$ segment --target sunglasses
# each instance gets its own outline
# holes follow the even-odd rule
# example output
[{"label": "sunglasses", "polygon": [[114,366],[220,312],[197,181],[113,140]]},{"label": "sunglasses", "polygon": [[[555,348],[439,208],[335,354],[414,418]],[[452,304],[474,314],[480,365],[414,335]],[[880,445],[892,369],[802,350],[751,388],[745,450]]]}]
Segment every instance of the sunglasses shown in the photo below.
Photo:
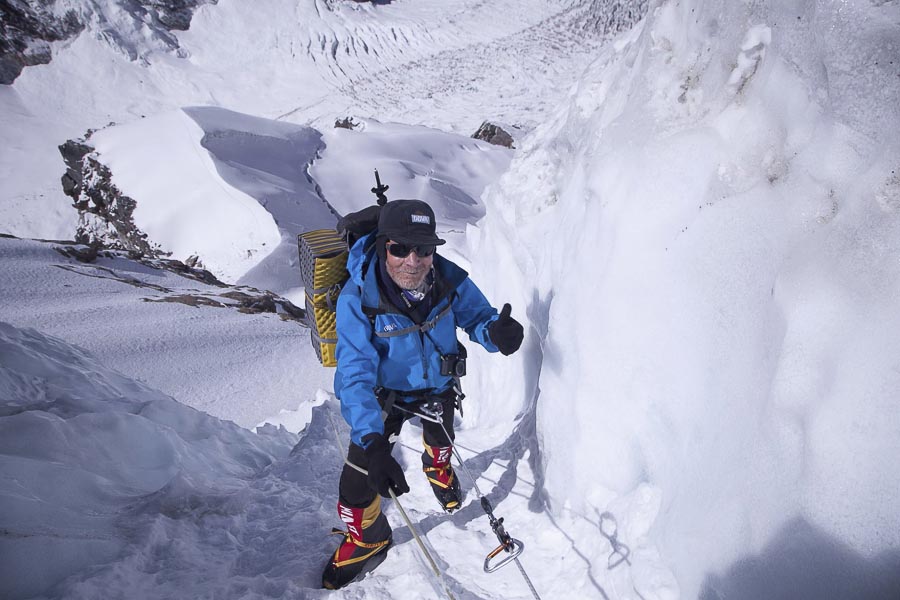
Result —
[{"label": "sunglasses", "polygon": [[412,245],[397,243],[392,243],[386,246],[386,248],[389,254],[398,258],[406,258],[413,251],[420,257],[428,257],[434,254],[436,247],[435,245]]}]

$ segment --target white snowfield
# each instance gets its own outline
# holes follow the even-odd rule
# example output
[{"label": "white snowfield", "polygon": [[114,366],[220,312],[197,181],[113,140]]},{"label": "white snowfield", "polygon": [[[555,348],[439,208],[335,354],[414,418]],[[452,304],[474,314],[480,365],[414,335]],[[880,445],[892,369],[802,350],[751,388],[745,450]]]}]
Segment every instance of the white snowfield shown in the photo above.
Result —
[{"label": "white snowfield", "polygon": [[[233,288],[219,288],[116,255],[85,264],[60,253],[64,244],[0,236],[0,598],[255,598],[436,599],[532,599],[515,565],[487,575],[482,561],[497,544],[466,471],[460,470],[465,505],[452,516],[441,513],[420,469],[421,436],[415,423],[407,424],[396,450],[413,490],[400,498],[445,575],[438,583],[392,502],[384,502],[395,540],[386,561],[361,581],[333,593],[319,589],[321,570],[337,543],[337,483],[347,436],[328,371],[317,364],[305,327],[278,314],[241,314],[222,294],[255,286],[301,302],[303,293],[296,265],[296,235],[370,203],[376,167],[394,198],[423,197],[436,208],[445,254],[465,267],[497,308],[508,301],[527,332],[522,349],[511,358],[470,347],[464,418],[457,423],[458,450],[510,533],[526,545],[520,560],[541,598],[627,600],[896,600],[900,595],[900,337],[900,77],[900,6],[895,2],[651,2],[645,20],[611,40],[608,23],[627,23],[640,4],[599,0],[398,0],[374,4],[335,0],[220,1],[199,10],[175,55],[151,38],[120,38],[139,60],[131,62],[96,34],[108,24],[128,21],[117,1],[84,3],[99,16],[91,32],[56,48],[54,60],[1,89],[0,230],[25,238],[69,238],[75,219],[59,189],[55,145],[115,119],[90,142],[123,191],[137,200],[136,223],[178,259],[195,253]],[[465,137],[489,116],[520,128],[512,151]],[[330,126],[344,116],[354,116],[354,131]]]},{"label": "white snowfield", "polygon": [[178,51],[160,42],[128,8],[125,0],[66,0],[89,17],[90,27],[76,39],[55,45],[52,63],[26,69],[12,86],[0,86],[0,123],[5,143],[0,146],[0,222],[6,232],[23,237],[58,239],[70,236],[77,218],[58,182],[65,169],[56,146],[110,123],[124,123],[189,106],[213,106],[272,119],[331,127],[336,118],[350,116],[420,124],[470,136],[485,118],[533,127],[562,97],[607,35],[603,27],[582,31],[583,14],[590,11],[591,0],[399,0],[376,4],[339,0],[267,0],[263,3],[225,0],[198,8],[189,30],[177,33]]}]

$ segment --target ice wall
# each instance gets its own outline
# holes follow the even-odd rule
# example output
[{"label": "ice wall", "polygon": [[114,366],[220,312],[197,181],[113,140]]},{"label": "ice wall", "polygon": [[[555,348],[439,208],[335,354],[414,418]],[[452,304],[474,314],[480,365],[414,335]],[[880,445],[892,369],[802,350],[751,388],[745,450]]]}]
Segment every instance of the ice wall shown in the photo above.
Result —
[{"label": "ice wall", "polygon": [[[900,548],[900,466],[900,414],[895,409],[900,380],[900,179],[898,50],[900,43],[900,6],[882,2],[737,2],[696,0],[657,3],[642,26],[616,42],[585,74],[555,118],[530,136],[506,176],[484,197],[489,212],[470,248],[491,261],[473,260],[474,277],[493,282],[488,297],[507,297],[527,311],[532,326],[520,365],[481,381],[490,396],[508,398],[503,416],[514,415],[536,396],[537,425],[549,510],[612,511],[636,552],[631,570],[634,587],[646,597],[717,597],[709,582],[726,573],[738,558],[760,553],[799,520],[817,531],[820,538],[865,560],[879,560]],[[651,582],[641,564],[649,561],[675,575]]]}]

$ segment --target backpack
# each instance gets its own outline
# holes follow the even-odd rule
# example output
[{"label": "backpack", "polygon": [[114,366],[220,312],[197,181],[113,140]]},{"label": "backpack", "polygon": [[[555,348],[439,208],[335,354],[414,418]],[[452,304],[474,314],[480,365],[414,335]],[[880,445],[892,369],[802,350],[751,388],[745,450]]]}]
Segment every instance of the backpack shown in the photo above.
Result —
[{"label": "backpack", "polygon": [[344,216],[339,220],[335,229],[320,229],[298,234],[298,247],[302,282],[305,288],[305,304],[312,345],[321,364],[327,367],[337,366],[335,351],[337,341],[336,322],[336,305],[338,296],[349,278],[346,263],[350,249],[357,240],[376,230],[381,206],[374,205]]}]

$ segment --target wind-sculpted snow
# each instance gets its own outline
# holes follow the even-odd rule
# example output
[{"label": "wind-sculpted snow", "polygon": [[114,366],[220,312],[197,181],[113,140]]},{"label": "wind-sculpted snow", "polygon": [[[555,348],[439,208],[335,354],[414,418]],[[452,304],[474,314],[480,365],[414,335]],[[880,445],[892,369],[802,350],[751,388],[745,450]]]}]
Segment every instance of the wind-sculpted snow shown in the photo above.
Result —
[{"label": "wind-sculpted snow", "polygon": [[[0,323],[0,454],[4,476],[0,483],[0,596],[19,597],[47,594],[53,597],[91,597],[92,583],[82,574],[66,579],[90,566],[97,567],[126,555],[142,562],[151,585],[154,566],[178,556],[178,547],[166,550],[168,534],[177,529],[192,529],[195,535],[212,535],[214,527],[253,525],[254,520],[243,515],[249,503],[266,504],[265,492],[250,489],[272,464],[286,458],[297,437],[283,430],[265,429],[259,435],[181,405],[166,396],[100,365],[90,355],[57,339]],[[101,587],[93,592],[114,597],[125,590]],[[207,540],[212,547],[229,539],[224,532]],[[300,500],[284,500],[286,513]],[[140,595],[141,581],[129,591]]]},{"label": "wind-sculpted snow", "polygon": [[[168,114],[95,133],[90,140],[103,162],[113,174],[113,182],[137,202],[132,214],[135,224],[162,250],[182,261],[197,255],[217,277],[233,282],[268,256],[283,241],[273,215],[255,198],[223,181],[215,155],[200,148],[206,132],[183,111]],[[154,173],[150,170],[155,165],[164,166],[163,171]],[[131,143],[133,139],[141,139],[141,144]],[[302,129],[285,125],[284,129]]]},{"label": "wind-sculpted snow", "polygon": [[[418,197],[434,205],[442,232],[459,234],[484,215],[484,207],[478,200],[485,186],[496,179],[508,163],[510,151],[470,138],[420,127],[361,121],[353,131],[335,127],[323,133],[309,127],[255,117],[211,107],[192,108],[98,131],[85,143],[93,145],[89,174],[99,165],[115,185],[115,192],[127,195],[132,210],[127,223],[100,224],[97,229],[114,231],[137,228],[153,247],[181,261],[194,257],[221,279],[282,293],[294,293],[298,304],[303,304],[302,297],[297,298],[297,234],[310,230],[335,227],[338,216],[373,203],[374,168],[378,168],[392,198]],[[81,196],[107,198],[105,190],[94,190],[87,178]],[[130,143],[140,137],[141,144]]]},{"label": "wind-sculpted snow", "polygon": [[[342,455],[337,441],[348,436],[334,398],[323,391],[301,436],[267,425],[254,433],[182,405],[171,398],[105,367],[89,354],[58,339],[0,322],[0,500],[0,593],[5,598],[61,598],[138,597],[144,599],[220,597],[235,598],[360,598],[358,585],[338,592],[320,590],[322,566],[337,540],[330,534]],[[450,518],[439,511],[420,467],[420,436],[410,424],[397,446],[414,489],[403,500],[447,574],[447,583],[459,599],[523,597],[524,585],[511,568],[492,576],[481,572],[483,557],[496,544],[485,516],[474,502]],[[496,446],[479,453],[462,443],[468,465],[512,532],[535,540],[535,517],[525,509],[529,473],[519,462],[530,443],[517,431]],[[384,506],[395,528],[390,558],[365,584],[377,597],[414,598],[440,597],[443,588],[432,576],[393,506]],[[536,544],[522,560],[533,570],[551,550]]]},{"label": "wind-sculpted snow", "polygon": [[[560,497],[548,507],[615,512],[634,553],[626,575],[643,598],[863,597],[842,591],[843,581],[866,582],[867,598],[897,598],[900,537],[900,470],[896,462],[900,416],[891,408],[900,385],[897,299],[900,295],[900,219],[896,173],[900,162],[898,96],[900,81],[879,63],[888,31],[896,41],[898,7],[893,3],[665,2],[654,9],[643,26],[604,50],[557,114],[523,141],[509,171],[484,196],[490,209],[469,254],[492,256],[491,268],[473,259],[473,276],[491,281],[488,296],[518,291],[511,303],[526,311],[535,327],[525,345],[540,349],[539,374],[483,378],[489,393],[536,400],[546,488]],[[848,557],[841,576],[835,575],[835,555]],[[639,533],[631,527],[632,519],[653,524]],[[866,74],[857,86],[849,73]]]},{"label": "wind-sculpted snow", "polygon": [[[79,199],[100,197],[98,204],[111,205],[109,187],[120,197],[120,189],[127,190],[130,210],[124,223],[114,219],[111,208],[96,216],[97,208],[78,205],[82,220],[102,232],[137,231],[150,241],[138,240],[179,260],[199,259],[206,268],[225,280],[282,292],[283,283],[293,281],[296,275],[291,264],[296,254],[296,234],[316,228],[333,228],[338,216],[318,193],[306,170],[323,146],[320,133],[312,128],[245,115],[214,107],[193,107],[96,132],[85,142],[94,148],[83,168],[84,181]],[[131,248],[132,236],[112,241]],[[107,176],[101,182],[92,174],[100,168]]]},{"label": "wind-sculpted snow", "polygon": [[56,146],[113,122],[124,124],[191,106],[215,106],[251,115],[330,127],[334,120],[348,115],[424,125],[470,136],[484,119],[501,119],[515,125],[533,126],[559,101],[608,33],[586,25],[594,8],[589,0],[463,0],[395,0],[389,3],[325,2],[321,0],[268,0],[264,2],[228,2],[198,7],[188,30],[171,34],[133,6],[128,12],[115,0],[91,3],[89,31],[55,48],[53,61],[45,67],[27,69],[10,88],[0,87],[0,125],[9,143],[0,146],[0,172],[6,193],[0,197],[0,230],[19,236],[58,239],[70,236],[76,217],[58,184],[63,169]]},{"label": "wind-sculpted snow", "polygon": [[375,183],[373,170],[378,169],[382,182],[391,186],[387,194],[390,199],[417,198],[426,201],[434,208],[440,233],[458,233],[464,231],[467,225],[475,225],[486,211],[479,199],[485,187],[504,171],[511,157],[511,151],[478,140],[429,128],[365,120],[352,129],[334,128],[324,133],[325,147],[320,158],[311,166],[310,175],[318,182],[322,194],[342,215],[375,203],[375,197],[369,192]]},{"label": "wind-sculpted snow", "polygon": [[[310,165],[323,148],[322,135],[312,128],[251,117],[220,109],[196,107],[184,111],[205,130],[201,145],[209,153],[224,184],[257,200],[278,226],[281,242],[257,264],[241,273],[237,272],[231,274],[239,283],[284,292],[286,282],[296,282],[297,234],[310,230],[335,227],[338,216],[326,199],[321,196],[308,173]],[[173,193],[179,184],[174,184]]]}]

